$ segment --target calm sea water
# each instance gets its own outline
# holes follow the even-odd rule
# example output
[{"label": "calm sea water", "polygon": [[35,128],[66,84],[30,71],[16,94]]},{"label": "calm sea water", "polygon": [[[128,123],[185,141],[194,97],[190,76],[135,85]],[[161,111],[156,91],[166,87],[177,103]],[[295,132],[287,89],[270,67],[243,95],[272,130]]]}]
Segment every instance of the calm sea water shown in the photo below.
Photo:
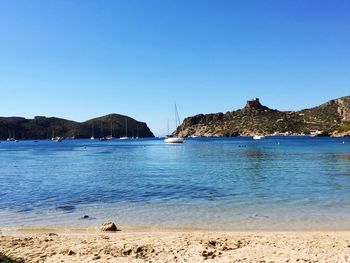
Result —
[{"label": "calm sea water", "polygon": [[[107,218],[122,226],[193,227],[216,229],[290,229],[321,228],[350,228],[350,140],[342,138],[272,137],[257,141],[250,138],[238,137],[236,138],[189,139],[182,145],[165,145],[162,140],[152,139],[143,139],[123,141],[118,140],[105,142],[86,140],[68,140],[58,143],[47,141],[0,142],[0,227],[67,225],[81,227],[98,225]],[[89,215],[89,219],[81,219],[85,215]]]}]

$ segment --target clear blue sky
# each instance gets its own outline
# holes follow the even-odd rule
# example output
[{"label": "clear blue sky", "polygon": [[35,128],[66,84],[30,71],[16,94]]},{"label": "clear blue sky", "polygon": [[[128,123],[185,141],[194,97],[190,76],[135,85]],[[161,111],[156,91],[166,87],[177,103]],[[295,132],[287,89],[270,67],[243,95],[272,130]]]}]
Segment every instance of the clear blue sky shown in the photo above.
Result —
[{"label": "clear blue sky", "polygon": [[283,110],[294,110],[317,105],[330,99],[350,94],[350,1],[294,0],[261,0],[257,1],[237,0],[183,0],[138,0],[111,1],[103,0],[38,0],[32,1],[0,0],[0,116],[18,116],[31,117],[38,115],[57,116],[80,121],[110,113],[122,113],[146,122],[157,135],[166,133],[167,119],[173,120],[173,104],[177,102],[181,118],[199,113],[222,112],[243,107],[247,99],[258,96],[266,106]]}]

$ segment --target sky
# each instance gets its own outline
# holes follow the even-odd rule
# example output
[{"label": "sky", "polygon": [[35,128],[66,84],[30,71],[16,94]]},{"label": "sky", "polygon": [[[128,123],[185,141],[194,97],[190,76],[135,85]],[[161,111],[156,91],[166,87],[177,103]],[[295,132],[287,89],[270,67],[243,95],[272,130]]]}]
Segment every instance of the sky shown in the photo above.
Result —
[{"label": "sky", "polygon": [[263,104],[273,109],[294,110],[315,106],[334,98],[350,95],[350,1],[331,0],[327,1],[317,0],[210,0],[94,0],[0,0],[0,116],[20,116],[31,118],[37,115],[55,116],[80,121],[111,113],[124,114],[146,123],[156,135],[167,134],[167,120],[174,124],[174,103],[176,102],[181,119],[201,113],[224,112],[242,108],[248,99],[258,96]]}]

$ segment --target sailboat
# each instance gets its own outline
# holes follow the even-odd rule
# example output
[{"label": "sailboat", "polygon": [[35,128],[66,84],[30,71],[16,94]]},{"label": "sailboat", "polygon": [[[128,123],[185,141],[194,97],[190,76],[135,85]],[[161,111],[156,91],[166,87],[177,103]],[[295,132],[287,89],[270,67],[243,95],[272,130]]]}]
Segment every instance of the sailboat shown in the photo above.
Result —
[{"label": "sailboat", "polygon": [[252,139],[256,140],[260,140],[266,137],[263,135],[256,135],[252,137],[254,138]]},{"label": "sailboat", "polygon": [[130,138],[128,137],[127,136],[127,119],[125,119],[126,125],[126,127],[125,136],[120,137],[121,140],[125,140]]},{"label": "sailboat", "polygon": [[7,141],[17,141],[15,138],[15,133],[13,129],[13,135],[11,135],[10,129],[8,130],[9,134],[9,138],[8,136]]},{"label": "sailboat", "polygon": [[96,139],[94,137],[94,125],[92,125],[92,135],[90,139],[92,140]]},{"label": "sailboat", "polygon": [[51,140],[55,142],[61,142],[63,138],[58,136],[55,136],[55,132],[53,128],[52,130],[52,136]]},{"label": "sailboat", "polygon": [[136,139],[139,139],[139,135],[138,126],[137,127],[137,134]]},{"label": "sailboat", "polygon": [[113,134],[113,125],[111,121],[111,135],[106,137],[107,140],[113,140],[114,139]]},{"label": "sailboat", "polygon": [[102,141],[107,141],[107,139],[104,135],[104,130],[102,124],[102,122],[100,122],[100,136],[99,140]]},{"label": "sailboat", "polygon": [[[166,139],[164,139],[165,144],[166,143],[170,143],[168,144],[177,143],[182,143],[184,142],[184,138],[180,137],[176,136],[178,137],[173,136],[175,137],[170,137],[170,134],[169,136],[168,134]],[[175,123],[176,129],[180,123],[180,120],[176,104],[175,102]],[[168,133],[169,135],[169,126],[168,128]]]}]

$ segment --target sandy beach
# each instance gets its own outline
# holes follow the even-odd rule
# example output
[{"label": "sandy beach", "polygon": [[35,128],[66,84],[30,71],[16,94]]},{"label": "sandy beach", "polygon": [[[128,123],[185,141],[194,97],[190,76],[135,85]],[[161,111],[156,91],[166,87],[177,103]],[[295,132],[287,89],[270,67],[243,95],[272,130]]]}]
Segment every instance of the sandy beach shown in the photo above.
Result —
[{"label": "sandy beach", "polygon": [[350,262],[350,231],[303,231],[285,232],[269,231],[243,232],[190,230],[124,230],[112,233],[101,232],[96,229],[90,231],[74,229],[51,229],[37,231],[39,230],[2,231],[0,241],[0,252],[14,259],[21,259],[25,262],[346,262]]}]

